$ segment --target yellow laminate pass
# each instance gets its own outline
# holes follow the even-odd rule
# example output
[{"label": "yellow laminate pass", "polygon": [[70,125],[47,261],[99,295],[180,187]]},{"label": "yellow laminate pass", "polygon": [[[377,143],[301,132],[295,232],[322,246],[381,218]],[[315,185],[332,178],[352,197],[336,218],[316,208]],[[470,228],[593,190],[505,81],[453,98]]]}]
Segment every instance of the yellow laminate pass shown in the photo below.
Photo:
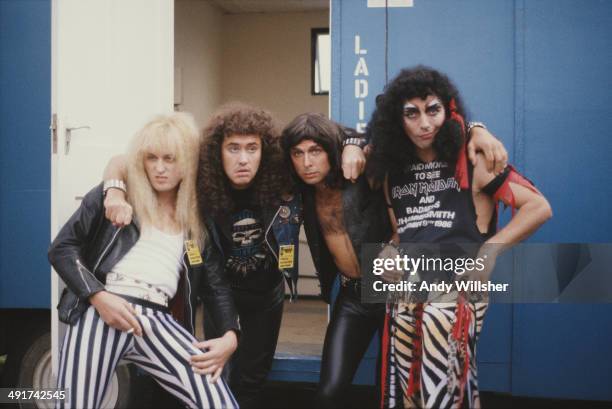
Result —
[{"label": "yellow laminate pass", "polygon": [[294,267],[294,261],[295,249],[294,245],[281,245],[279,248],[279,269],[285,269]]},{"label": "yellow laminate pass", "polygon": [[203,262],[199,249],[196,243],[192,240],[185,240],[185,246],[187,253],[188,259],[191,266],[202,264]]}]

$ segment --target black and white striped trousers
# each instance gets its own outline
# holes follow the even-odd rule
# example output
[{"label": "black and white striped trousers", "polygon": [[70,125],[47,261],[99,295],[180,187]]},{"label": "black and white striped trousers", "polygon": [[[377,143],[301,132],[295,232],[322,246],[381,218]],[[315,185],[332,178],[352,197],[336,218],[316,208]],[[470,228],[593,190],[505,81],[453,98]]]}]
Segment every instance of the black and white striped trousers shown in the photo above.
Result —
[{"label": "black and white striped trousers", "polygon": [[117,365],[121,359],[135,364],[150,374],[162,387],[192,408],[237,408],[238,404],[222,377],[214,383],[209,383],[210,375],[204,376],[194,372],[190,364],[190,357],[202,352],[191,344],[196,339],[168,313],[141,306],[136,304],[132,304],[138,313],[137,318],[143,330],[142,338],[107,326],[92,305],[75,325],[70,326],[65,336],[61,352],[58,380],[58,388],[68,389],[66,402],[58,402],[57,408],[99,408],[102,402]]}]

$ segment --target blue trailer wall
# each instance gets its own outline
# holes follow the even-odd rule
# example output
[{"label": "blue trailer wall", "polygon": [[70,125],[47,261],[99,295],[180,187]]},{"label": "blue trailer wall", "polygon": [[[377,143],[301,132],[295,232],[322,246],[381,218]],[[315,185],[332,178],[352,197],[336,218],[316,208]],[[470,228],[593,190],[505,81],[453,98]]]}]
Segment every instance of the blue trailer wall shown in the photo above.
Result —
[{"label": "blue trailer wall", "polygon": [[[526,173],[537,179],[554,207],[555,217],[537,239],[548,242],[612,243],[612,215],[607,209],[612,199],[612,187],[609,182],[612,166],[609,155],[612,150],[612,141],[609,135],[612,124],[610,98],[612,63],[612,2],[601,0],[574,2],[567,0],[516,2],[516,103],[515,156]],[[612,357],[606,352],[612,343],[612,305],[516,305],[514,311],[513,392],[520,395],[570,397],[612,400]],[[610,273],[611,254],[604,268]],[[528,272],[529,265],[518,265]]]},{"label": "blue trailer wall", "polygon": [[50,235],[50,138],[49,127],[51,108],[51,2],[47,0],[1,0],[0,5],[0,173],[2,182],[0,186],[0,308],[50,308],[50,269],[46,256]]},{"label": "blue trailer wall", "polygon": [[[485,122],[507,147],[512,162],[534,181],[551,202],[555,217],[529,240],[540,243],[611,243],[612,214],[606,210],[612,198],[612,188],[607,181],[612,170],[612,163],[607,156],[612,152],[612,118],[609,100],[612,66],[612,2],[603,0],[572,1],[566,0],[512,1],[494,0],[414,0],[411,7],[368,8],[368,0],[332,0],[332,117],[348,126],[362,127],[371,117],[376,95],[382,92],[384,85],[404,67],[425,64],[447,73],[459,87],[472,119]],[[478,348],[479,376],[481,389],[525,396],[612,400],[612,356],[601,352],[612,346],[612,305],[558,304],[493,304],[489,309]],[[498,269],[537,274],[518,251],[510,254]],[[360,372],[360,382],[372,382],[375,350],[372,346]],[[388,4],[402,2],[389,0]]]}]

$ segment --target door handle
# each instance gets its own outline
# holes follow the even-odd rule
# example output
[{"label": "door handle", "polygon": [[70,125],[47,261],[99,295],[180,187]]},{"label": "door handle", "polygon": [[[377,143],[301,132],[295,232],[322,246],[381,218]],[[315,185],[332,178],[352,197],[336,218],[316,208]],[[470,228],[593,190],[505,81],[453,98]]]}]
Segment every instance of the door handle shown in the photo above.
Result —
[{"label": "door handle", "polygon": [[69,153],[72,135],[72,131],[82,129],[91,129],[91,127],[86,125],[82,126],[72,127],[66,127],[65,136],[65,156]]}]

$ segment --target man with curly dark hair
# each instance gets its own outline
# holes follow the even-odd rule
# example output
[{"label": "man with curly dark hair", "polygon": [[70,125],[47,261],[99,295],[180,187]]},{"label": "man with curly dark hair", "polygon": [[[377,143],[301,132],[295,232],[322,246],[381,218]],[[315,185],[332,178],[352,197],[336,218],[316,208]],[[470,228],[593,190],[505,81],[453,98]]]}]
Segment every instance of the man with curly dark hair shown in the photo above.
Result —
[{"label": "man with curly dark hair", "polygon": [[[241,325],[241,335],[238,349],[233,357],[230,375],[230,384],[242,408],[258,407],[258,397],[272,365],[280,328],[285,290],[283,279],[284,275],[293,297],[296,292],[298,236],[301,222],[299,196],[291,194],[290,180],[283,171],[278,131],[272,116],[265,110],[237,103],[224,106],[213,115],[204,130],[201,143],[197,187],[199,207],[214,240],[225,256],[225,277],[232,290]],[[206,336],[216,334],[214,322],[205,319]]]},{"label": "man with curly dark hair", "polygon": [[[385,305],[361,303],[361,274],[367,274],[371,262],[360,258],[364,245],[370,243],[386,243],[391,237],[392,231],[385,202],[380,190],[376,191],[363,175],[352,184],[342,178],[341,160],[342,144],[348,140],[362,138],[355,131],[344,127],[319,114],[301,114],[284,128],[281,138],[286,162],[296,180],[303,199],[304,227],[319,280],[324,301],[330,303],[333,283],[336,277],[340,277],[340,287],[326,332],[322,356],[320,381],[315,398],[315,406],[320,407],[340,407],[359,364],[374,334],[383,330]],[[492,142],[487,138],[495,139],[489,135],[480,140],[478,147]]]}]

